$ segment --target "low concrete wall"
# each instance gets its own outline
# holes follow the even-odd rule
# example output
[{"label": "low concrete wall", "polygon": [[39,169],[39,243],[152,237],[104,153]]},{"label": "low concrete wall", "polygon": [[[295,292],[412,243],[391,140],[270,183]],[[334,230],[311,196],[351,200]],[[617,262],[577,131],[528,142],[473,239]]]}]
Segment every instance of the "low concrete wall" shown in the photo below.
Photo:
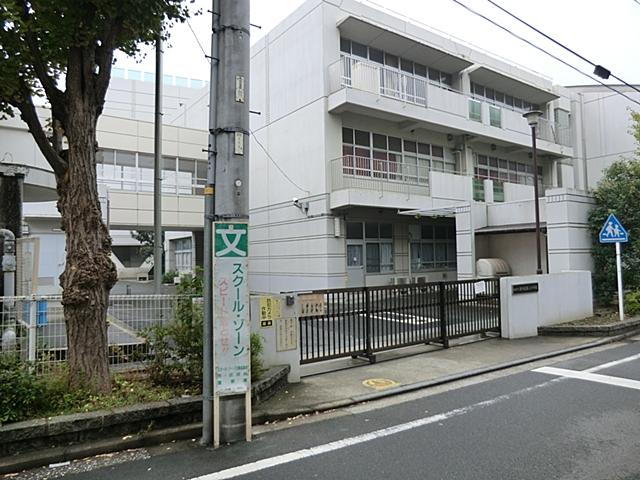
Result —
[{"label": "low concrete wall", "polygon": [[296,297],[291,294],[289,304],[287,306],[287,295],[251,295],[251,331],[260,335],[263,342],[263,350],[261,356],[264,367],[268,368],[278,365],[287,365],[289,368],[287,380],[290,384],[300,382],[300,360],[299,323],[297,310]]},{"label": "low concrete wall", "polygon": [[543,275],[537,275],[506,277],[500,280],[501,300],[501,335],[505,338],[519,338],[537,336],[537,330],[539,326],[546,326],[593,316],[593,307],[591,273],[587,271],[570,271]]}]

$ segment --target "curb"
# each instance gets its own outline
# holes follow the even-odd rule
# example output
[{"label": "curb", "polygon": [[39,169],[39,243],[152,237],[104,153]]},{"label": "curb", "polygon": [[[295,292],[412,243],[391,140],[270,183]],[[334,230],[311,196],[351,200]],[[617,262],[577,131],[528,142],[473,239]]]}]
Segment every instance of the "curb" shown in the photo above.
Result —
[{"label": "curb", "polygon": [[574,335],[585,336],[610,336],[630,332],[640,328],[640,318],[636,317],[613,325],[598,325],[588,326],[584,325],[562,326],[547,326],[538,328],[538,335],[555,336],[570,336]]}]

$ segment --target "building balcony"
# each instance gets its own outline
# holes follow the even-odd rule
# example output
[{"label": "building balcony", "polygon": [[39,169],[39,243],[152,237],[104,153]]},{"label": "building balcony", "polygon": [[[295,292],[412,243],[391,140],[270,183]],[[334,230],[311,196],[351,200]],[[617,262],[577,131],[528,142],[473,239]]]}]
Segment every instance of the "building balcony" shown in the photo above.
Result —
[{"label": "building balcony", "polygon": [[352,206],[370,206],[384,208],[421,208],[426,204],[449,204],[469,201],[472,196],[472,179],[453,170],[444,170],[437,167],[399,161],[392,161],[349,155],[329,160],[331,199],[331,209]]},{"label": "building balcony", "polygon": [[[426,78],[407,73],[351,55],[342,54],[340,60],[329,66],[329,111],[333,113],[351,112],[424,127],[442,131],[444,127],[448,133],[474,135],[488,142],[527,148],[531,146],[530,129],[520,110],[472,96],[440,84],[433,83]],[[538,149],[542,152],[558,156],[573,156],[572,140],[573,135],[570,127],[563,128],[543,118],[537,131],[539,141]]]}]

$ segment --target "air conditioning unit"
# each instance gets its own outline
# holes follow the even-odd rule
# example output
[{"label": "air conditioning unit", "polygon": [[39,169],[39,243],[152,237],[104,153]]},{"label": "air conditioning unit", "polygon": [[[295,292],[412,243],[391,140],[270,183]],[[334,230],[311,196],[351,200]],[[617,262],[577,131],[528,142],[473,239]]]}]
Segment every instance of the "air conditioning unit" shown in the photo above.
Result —
[{"label": "air conditioning unit", "polygon": [[425,276],[417,276],[416,279],[416,283],[419,284],[425,284],[426,282],[427,277]]},{"label": "air conditioning unit", "polygon": [[392,277],[391,280],[391,284],[394,285],[405,285],[409,283],[408,278],[406,277]]}]

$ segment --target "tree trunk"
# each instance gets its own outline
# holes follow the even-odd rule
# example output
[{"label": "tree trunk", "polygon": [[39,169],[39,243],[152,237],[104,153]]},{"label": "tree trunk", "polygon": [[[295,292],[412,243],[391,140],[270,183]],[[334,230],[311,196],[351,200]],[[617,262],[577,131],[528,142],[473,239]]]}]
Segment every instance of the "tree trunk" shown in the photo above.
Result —
[{"label": "tree trunk", "polygon": [[68,157],[68,170],[64,176],[58,179],[58,206],[62,219],[62,227],[66,234],[66,267],[59,280],[63,289],[63,303],[67,334],[69,375],[72,384],[88,387],[94,391],[105,392],[110,391],[106,313],[108,305],[109,292],[117,277],[115,267],[110,259],[111,241],[108,230],[102,221],[97,188],[95,162],[97,116],[95,106],[78,94],[78,98],[70,98],[69,117],[66,132],[69,144]]}]

